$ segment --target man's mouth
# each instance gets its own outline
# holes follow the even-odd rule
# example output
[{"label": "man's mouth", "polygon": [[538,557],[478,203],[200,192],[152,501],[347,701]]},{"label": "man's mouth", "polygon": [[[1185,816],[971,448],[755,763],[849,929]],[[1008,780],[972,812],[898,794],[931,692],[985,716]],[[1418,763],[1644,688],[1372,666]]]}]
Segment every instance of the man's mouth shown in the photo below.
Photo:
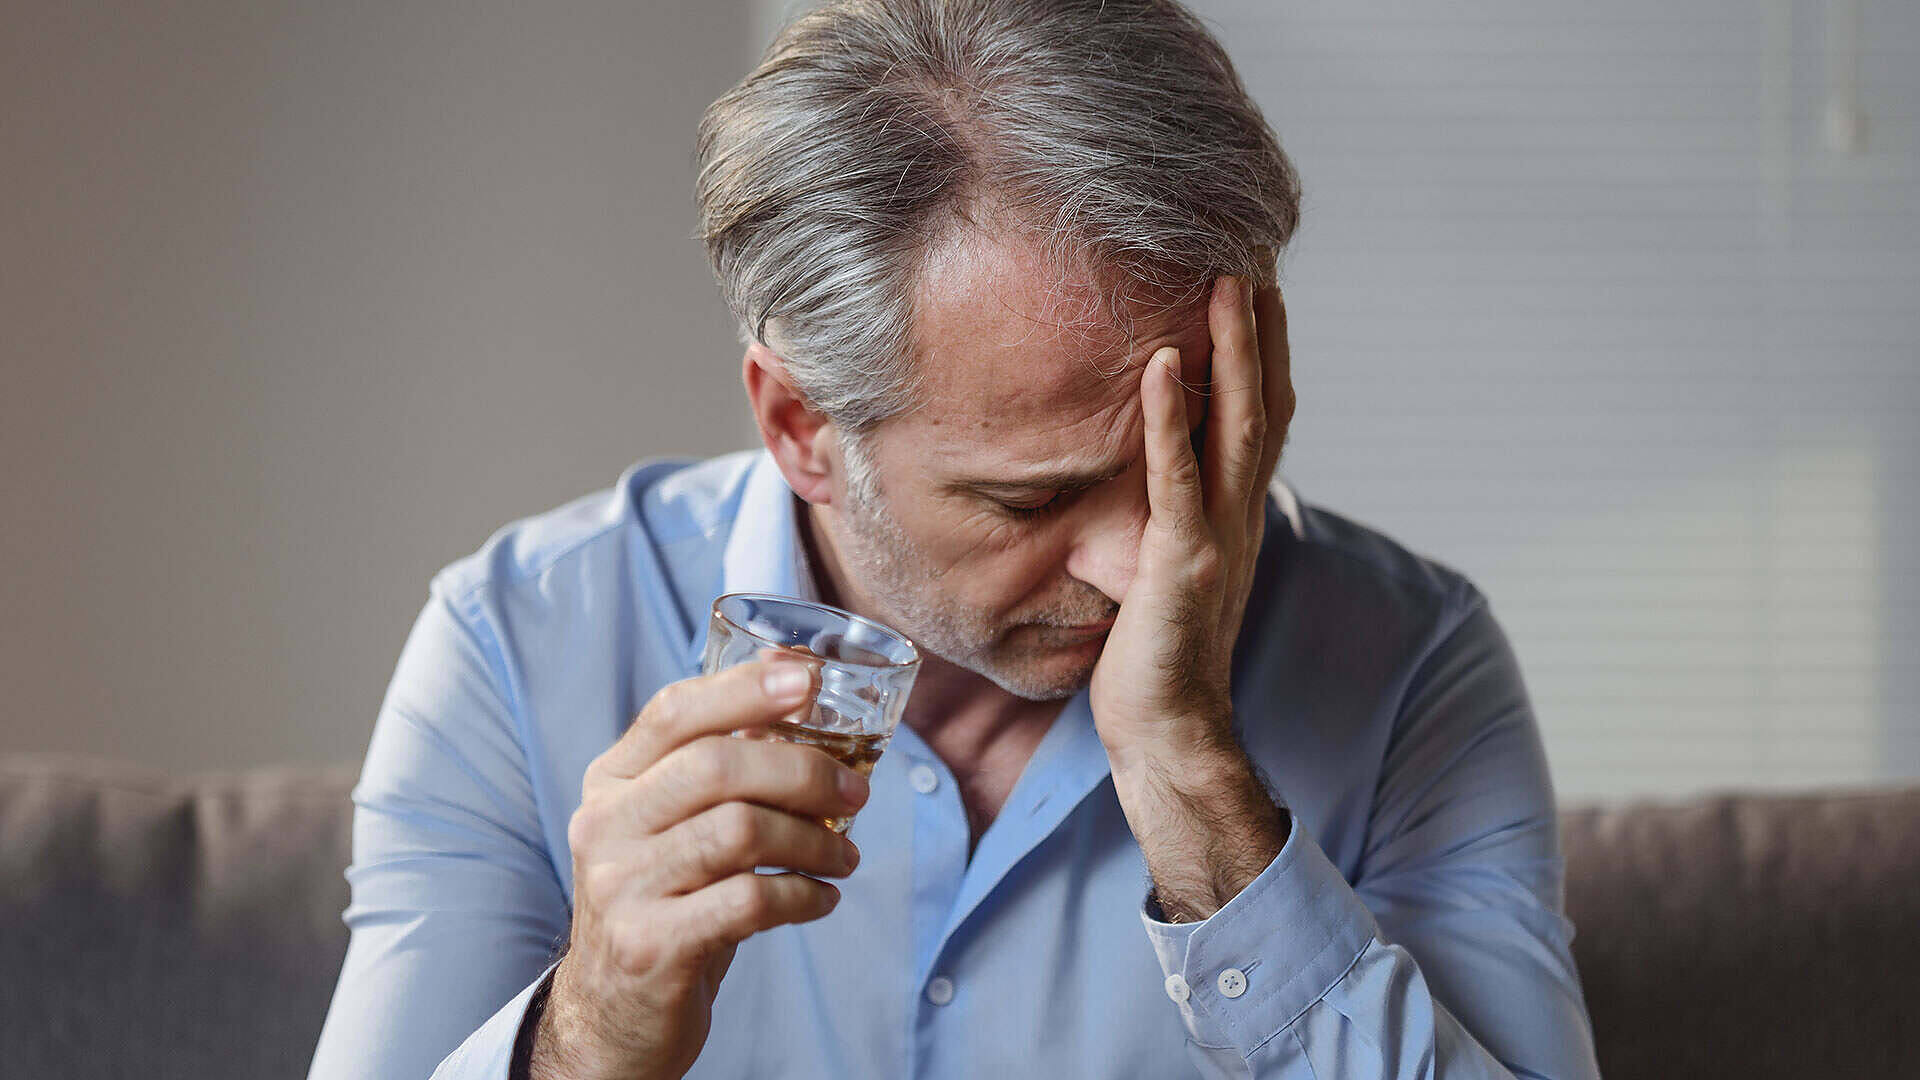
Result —
[{"label": "man's mouth", "polygon": [[1109,631],[1114,624],[1114,619],[1108,619],[1100,622],[1066,627],[1062,627],[1040,624],[1041,633],[1043,637],[1052,642],[1066,644],[1076,643],[1092,639]]}]

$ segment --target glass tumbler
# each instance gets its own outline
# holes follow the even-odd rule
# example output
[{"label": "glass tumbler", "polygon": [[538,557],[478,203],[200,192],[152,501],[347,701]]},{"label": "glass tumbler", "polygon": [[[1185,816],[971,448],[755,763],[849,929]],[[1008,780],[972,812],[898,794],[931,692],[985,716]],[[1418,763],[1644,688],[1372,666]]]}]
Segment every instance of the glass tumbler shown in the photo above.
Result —
[{"label": "glass tumbler", "polygon": [[[818,690],[812,704],[766,726],[765,736],[816,747],[864,776],[869,775],[897,727],[919,668],[922,654],[906,636],[876,621],[831,606],[791,597],[754,593],[731,593],[714,600],[702,669],[708,675],[767,653],[783,654],[818,670]],[[853,820],[851,816],[821,819],[833,831],[844,834]]]}]

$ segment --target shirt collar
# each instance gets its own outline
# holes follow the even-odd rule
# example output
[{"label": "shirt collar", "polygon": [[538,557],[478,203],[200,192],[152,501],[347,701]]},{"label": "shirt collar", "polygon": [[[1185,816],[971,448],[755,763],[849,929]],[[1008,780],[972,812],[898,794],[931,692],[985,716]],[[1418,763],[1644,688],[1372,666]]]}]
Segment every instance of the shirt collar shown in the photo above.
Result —
[{"label": "shirt collar", "polygon": [[729,593],[758,592],[818,601],[819,594],[799,531],[800,500],[785,480],[769,452],[762,447],[749,466],[736,516],[721,557],[721,585],[695,617],[697,622],[687,660],[688,670],[696,673],[701,669],[711,616],[711,601]]},{"label": "shirt collar", "polygon": [[1305,529],[1300,505],[1295,493],[1289,485],[1281,480],[1276,473],[1270,485],[1270,493],[1279,509],[1289,522],[1295,540],[1305,540]]}]

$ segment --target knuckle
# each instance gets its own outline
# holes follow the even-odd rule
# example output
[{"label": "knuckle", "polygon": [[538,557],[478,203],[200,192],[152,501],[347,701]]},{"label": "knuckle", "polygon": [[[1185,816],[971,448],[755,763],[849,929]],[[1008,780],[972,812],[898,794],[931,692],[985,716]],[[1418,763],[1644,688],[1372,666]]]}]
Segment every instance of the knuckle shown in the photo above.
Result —
[{"label": "knuckle", "polygon": [[687,783],[697,789],[710,792],[725,790],[733,779],[734,765],[731,757],[726,751],[730,748],[713,738],[703,738],[688,746],[685,751],[684,772]]},{"label": "knuckle", "polygon": [[762,925],[773,913],[777,900],[770,875],[746,874],[735,878],[740,884],[734,890],[729,904],[731,921],[742,927],[752,927]]},{"label": "knuckle", "polygon": [[1166,467],[1166,477],[1177,488],[1185,488],[1197,485],[1200,481],[1199,466],[1190,453],[1175,457]]},{"label": "knuckle", "polygon": [[756,853],[763,838],[764,829],[760,817],[750,805],[734,801],[715,810],[713,851],[722,858],[748,860]]},{"label": "knuckle", "polygon": [[1250,417],[1241,425],[1238,435],[1241,450],[1248,452],[1257,452],[1263,445],[1266,433],[1266,421],[1264,417],[1257,414]]},{"label": "knuckle", "polygon": [[826,803],[837,803],[840,799],[839,779],[841,773],[848,769],[821,750],[808,754],[802,765],[798,779],[803,790]]},{"label": "knuckle", "polygon": [[1210,547],[1206,547],[1195,553],[1188,563],[1187,569],[1190,582],[1199,589],[1206,590],[1217,586],[1220,582],[1223,571],[1223,562],[1217,551]]},{"label": "knuckle", "polygon": [[650,700],[644,711],[651,726],[670,728],[676,726],[686,711],[688,692],[685,679],[662,686]]},{"label": "knuckle", "polygon": [[775,739],[758,743],[755,748],[764,756],[758,759],[769,794],[785,795],[808,792],[816,781],[816,768],[821,763],[815,760],[826,756],[814,747]]},{"label": "knuckle", "polygon": [[577,853],[591,850],[600,836],[604,827],[603,815],[595,803],[583,802],[569,818],[567,837],[571,850]]},{"label": "knuckle", "polygon": [[642,975],[654,968],[661,960],[661,951],[658,944],[646,930],[646,923],[640,919],[620,924],[615,930],[609,950],[611,960],[617,969],[628,975]]},{"label": "knuckle", "polygon": [[593,908],[600,909],[608,907],[618,895],[626,879],[626,871],[616,864],[606,863],[591,863],[581,868],[577,876],[577,891]]}]

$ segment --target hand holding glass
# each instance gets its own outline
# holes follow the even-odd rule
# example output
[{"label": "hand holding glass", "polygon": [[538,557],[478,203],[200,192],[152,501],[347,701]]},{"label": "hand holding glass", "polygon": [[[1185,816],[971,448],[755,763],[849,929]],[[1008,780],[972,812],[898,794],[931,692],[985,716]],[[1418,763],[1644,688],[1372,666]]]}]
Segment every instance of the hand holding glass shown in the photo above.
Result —
[{"label": "hand holding glass", "polygon": [[[920,652],[907,637],[875,621],[828,605],[770,594],[736,593],[720,596],[713,604],[703,663],[703,673],[711,674],[770,652],[805,663],[819,672],[819,689],[813,701],[786,718],[770,723],[762,733],[734,732],[739,738],[755,734],[816,747],[862,775],[870,775],[899,722],[920,664]],[[853,820],[851,816],[822,819],[831,830],[844,834]]]}]

